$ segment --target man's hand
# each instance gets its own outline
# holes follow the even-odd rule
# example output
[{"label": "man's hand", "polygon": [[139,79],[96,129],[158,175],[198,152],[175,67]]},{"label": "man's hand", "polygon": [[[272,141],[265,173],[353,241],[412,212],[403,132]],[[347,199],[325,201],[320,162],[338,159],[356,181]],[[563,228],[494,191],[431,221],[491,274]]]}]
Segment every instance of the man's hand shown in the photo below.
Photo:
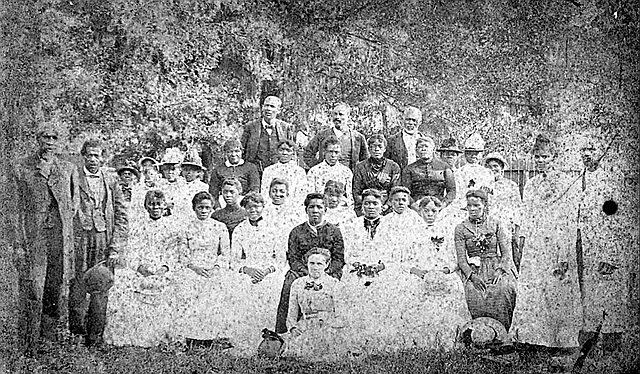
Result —
[{"label": "man's hand", "polygon": [[299,328],[295,327],[292,327],[289,331],[292,337],[297,337],[301,335],[302,333],[302,332]]},{"label": "man's hand", "polygon": [[163,265],[156,271],[155,275],[157,275],[161,276],[167,273],[169,270],[168,266],[164,265]]}]

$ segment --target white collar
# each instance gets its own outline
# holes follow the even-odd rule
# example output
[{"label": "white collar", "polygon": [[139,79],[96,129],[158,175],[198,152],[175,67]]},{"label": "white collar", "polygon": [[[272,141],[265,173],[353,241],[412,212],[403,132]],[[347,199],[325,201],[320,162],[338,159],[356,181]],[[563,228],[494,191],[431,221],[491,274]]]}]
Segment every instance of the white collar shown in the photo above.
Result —
[{"label": "white collar", "polygon": [[225,166],[228,167],[236,167],[240,166],[244,164],[244,160],[242,158],[239,163],[235,165],[229,164],[231,163],[227,160],[225,160]]},{"label": "white collar", "polygon": [[86,176],[89,176],[100,177],[100,169],[95,173],[91,173],[86,167],[85,165],[83,168],[83,169]]},{"label": "white collar", "polygon": [[[261,122],[262,123],[262,127],[265,129],[267,128],[269,124],[263,118]],[[270,129],[274,129],[276,125],[276,120],[275,117],[271,126]]]}]

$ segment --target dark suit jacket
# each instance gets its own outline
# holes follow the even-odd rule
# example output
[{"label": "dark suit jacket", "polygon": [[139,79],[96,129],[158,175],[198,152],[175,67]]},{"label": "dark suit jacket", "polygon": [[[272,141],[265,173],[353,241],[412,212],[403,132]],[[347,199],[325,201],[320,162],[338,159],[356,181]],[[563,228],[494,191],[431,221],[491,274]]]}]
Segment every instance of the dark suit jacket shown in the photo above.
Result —
[{"label": "dark suit jacket", "polygon": [[[62,240],[61,248],[56,248],[62,251],[62,270],[54,263],[52,268],[62,272],[61,298],[58,302],[59,311],[62,318],[67,314],[68,296],[70,280],[75,276],[74,262],[75,258],[73,228],[73,219],[78,208],[79,193],[78,188],[78,171],[75,165],[69,162],[57,159],[53,160],[51,166],[48,171],[40,168],[40,158],[36,155],[32,155],[17,161],[12,170],[11,180],[14,185],[17,199],[18,217],[16,237],[20,251],[16,259],[19,264],[19,276],[24,279],[33,280],[30,284],[34,286],[40,282],[44,283],[45,279],[34,279],[34,274],[38,273],[37,268],[47,267],[47,254],[50,249],[42,239],[45,232],[58,231],[54,234]],[[44,193],[50,193],[45,191],[35,191],[43,185],[39,179],[44,177],[50,192],[57,205],[57,211],[59,218],[48,219],[44,217],[47,213],[38,204],[42,199],[37,197]],[[29,289],[33,296],[41,292],[34,289]]]},{"label": "dark suit jacket", "polygon": [[[324,150],[322,146],[326,138],[335,134],[332,127],[325,129],[318,132],[309,143],[305,149],[304,154],[304,162],[309,169],[318,164],[324,160]],[[365,160],[369,158],[369,154],[366,140],[363,135],[354,129],[350,129],[351,135],[351,154],[349,168],[353,171],[357,163]]]},{"label": "dark suit jacket", "polygon": [[[240,141],[244,150],[243,155],[244,160],[255,164],[257,155],[259,142],[262,131],[262,118],[249,122],[244,128]],[[295,142],[295,134],[290,124],[275,118],[274,122],[275,122],[274,126],[278,142],[289,139]],[[269,165],[264,165],[265,167]]]},{"label": "dark suit jacket", "polygon": [[[398,164],[403,171],[408,164],[408,152],[404,143],[402,135],[403,135],[402,129],[400,132],[388,138],[387,143],[387,147],[384,157],[392,160]],[[423,134],[419,132],[418,137],[423,136]]]},{"label": "dark suit jacket", "polygon": [[[105,216],[107,245],[119,250],[125,245],[128,232],[128,217],[123,194],[120,186],[115,175],[106,172],[102,169],[100,169],[104,183],[105,193],[103,204]],[[79,208],[76,221],[76,230],[80,229],[87,231],[91,230],[93,226],[91,215],[96,203],[88,186],[87,178],[83,168],[79,168],[80,207]]]}]

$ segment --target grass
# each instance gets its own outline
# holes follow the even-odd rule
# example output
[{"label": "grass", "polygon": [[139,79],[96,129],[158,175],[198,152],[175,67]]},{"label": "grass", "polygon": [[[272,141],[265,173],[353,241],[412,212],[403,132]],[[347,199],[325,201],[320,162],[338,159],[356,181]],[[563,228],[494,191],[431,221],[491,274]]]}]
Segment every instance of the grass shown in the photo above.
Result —
[{"label": "grass", "polygon": [[[514,353],[504,356],[493,356],[484,351],[460,349],[448,352],[413,350],[345,360],[337,363],[312,363],[289,357],[276,360],[271,360],[254,357],[250,358],[235,357],[225,351],[198,348],[186,351],[181,345],[165,345],[150,349],[131,347],[109,347],[101,349],[88,349],[77,342],[68,340],[60,342],[45,342],[34,358],[19,357],[7,366],[8,372],[19,374],[61,373],[88,374],[123,373],[211,374],[216,373],[266,373],[270,374],[289,373],[303,374],[340,373],[484,373],[500,374],[505,373],[531,374],[536,373],[567,372],[554,370],[548,355],[537,353]],[[624,349],[613,352],[606,352],[598,345],[588,360],[582,373],[631,373],[638,372],[636,345],[629,341],[629,351]]]}]

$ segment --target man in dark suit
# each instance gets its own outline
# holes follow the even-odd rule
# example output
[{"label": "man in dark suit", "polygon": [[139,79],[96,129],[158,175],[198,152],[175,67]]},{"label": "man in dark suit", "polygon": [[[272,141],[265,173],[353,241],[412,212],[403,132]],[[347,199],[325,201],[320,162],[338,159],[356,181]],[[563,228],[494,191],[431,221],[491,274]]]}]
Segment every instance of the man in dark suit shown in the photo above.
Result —
[{"label": "man in dark suit", "polygon": [[37,348],[37,344],[41,331],[45,336],[54,331],[52,323],[65,321],[68,309],[69,283],[74,274],[72,265],[74,258],[73,235],[73,220],[78,204],[78,172],[76,166],[71,163],[58,158],[59,146],[66,134],[62,125],[53,123],[47,123],[40,126],[37,137],[39,145],[39,151],[20,160],[14,165],[11,177],[17,197],[18,217],[16,236],[17,242],[22,244],[16,260],[19,282],[18,287],[20,316],[18,334],[18,341],[28,354],[34,354]]},{"label": "man in dark suit", "polygon": [[[98,140],[87,140],[82,147],[83,166],[79,173],[80,205],[74,224],[76,260],[75,267],[75,279],[71,281],[70,300],[70,312],[69,325],[72,333],[84,335],[86,346],[101,345],[106,321],[109,282],[98,282],[108,286],[98,289],[86,283],[95,284],[94,280],[86,279],[85,272],[101,262],[113,272],[113,266],[126,243],[128,231],[128,218],[122,190],[115,176],[107,173],[102,169],[104,148]],[[91,294],[87,310],[87,293]],[[109,276],[108,272],[104,271],[101,274]]]},{"label": "man in dark suit", "polygon": [[240,140],[243,149],[244,149],[243,159],[258,166],[258,169],[261,175],[264,169],[278,161],[278,144],[287,139],[294,141],[294,133],[291,125],[276,118],[281,110],[281,100],[275,96],[268,96],[264,101],[262,108],[262,118],[251,122],[246,125]]},{"label": "man in dark suit", "polygon": [[402,170],[408,165],[416,161],[417,159],[415,148],[417,139],[425,136],[417,131],[422,121],[422,113],[418,108],[410,106],[403,111],[403,122],[402,129],[398,134],[391,136],[388,140],[387,149],[384,156],[398,164]]},{"label": "man in dark suit", "polygon": [[342,152],[339,159],[340,163],[348,167],[353,171],[357,163],[369,158],[369,154],[366,140],[363,135],[354,129],[350,129],[350,115],[351,109],[346,103],[340,103],[332,110],[332,126],[326,129],[320,130],[309,143],[305,149],[304,154],[304,161],[309,170],[310,169],[324,160],[324,152],[323,145],[326,139],[331,136],[335,136],[340,142]]}]

